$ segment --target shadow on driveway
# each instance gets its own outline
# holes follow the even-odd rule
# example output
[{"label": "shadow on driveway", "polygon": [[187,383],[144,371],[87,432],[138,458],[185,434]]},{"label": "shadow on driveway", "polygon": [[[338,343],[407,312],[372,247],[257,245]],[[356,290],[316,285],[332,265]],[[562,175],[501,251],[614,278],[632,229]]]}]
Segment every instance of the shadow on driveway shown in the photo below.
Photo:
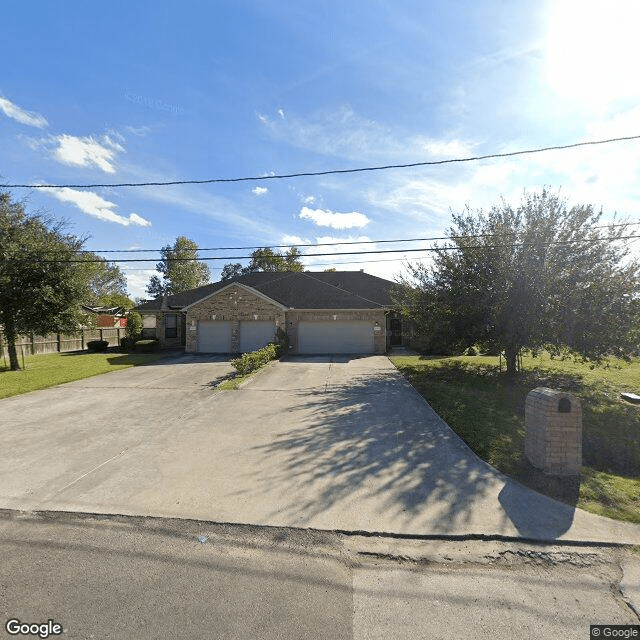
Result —
[{"label": "shadow on driveway", "polygon": [[294,522],[311,524],[328,519],[330,514],[352,509],[356,520],[366,521],[370,514],[369,530],[430,532],[439,535],[477,534],[515,536],[540,540],[554,540],[566,534],[574,523],[575,508],[537,493],[508,478],[477,457],[404,379],[397,370],[385,367],[369,368],[355,363],[353,367],[338,363],[323,387],[296,387],[283,420],[283,427],[267,442],[253,447],[258,459],[278,461],[271,465],[261,464],[256,471],[256,489],[277,486],[286,487],[289,498],[270,513]]},{"label": "shadow on driveway", "polygon": [[[507,528],[510,520],[518,527],[522,491],[528,492],[517,484],[504,494],[503,511],[497,498],[505,478],[476,456],[406,383],[395,370],[378,370],[375,374],[357,375],[347,384],[337,385],[329,383],[325,389],[297,389],[294,403],[289,410],[294,415],[306,415],[304,424],[280,433],[269,443],[254,448],[261,457],[285,462],[267,475],[258,474],[256,484],[269,486],[287,484],[292,494],[312,495],[314,499],[292,500],[284,507],[286,515],[295,521],[309,522],[330,510],[351,503],[356,509],[365,502],[373,500],[385,513],[384,521],[394,523],[401,529],[408,523],[422,525],[426,530],[453,535],[463,530],[485,533],[484,523],[493,532]],[[545,533],[555,537],[565,532],[571,524],[571,517],[565,517],[560,525]],[[551,502],[545,498],[539,506],[541,511],[548,511]],[[531,516],[544,520],[539,513]]]}]

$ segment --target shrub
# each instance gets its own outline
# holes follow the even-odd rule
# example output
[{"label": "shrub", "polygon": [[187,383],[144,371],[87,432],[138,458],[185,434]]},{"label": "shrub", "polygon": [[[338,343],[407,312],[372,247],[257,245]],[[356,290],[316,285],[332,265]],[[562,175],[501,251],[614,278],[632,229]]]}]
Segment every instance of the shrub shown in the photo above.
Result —
[{"label": "shrub", "polygon": [[156,352],[160,350],[160,343],[158,339],[145,339],[141,340],[136,340],[134,346],[136,351],[144,352],[145,353]]},{"label": "shrub", "polygon": [[130,350],[134,349],[136,340],[133,338],[126,336],[120,339],[120,345],[123,350]]},{"label": "shrub", "polygon": [[109,342],[105,340],[93,340],[87,342],[87,346],[88,350],[95,352],[106,352],[109,346]]},{"label": "shrub", "polygon": [[275,343],[271,343],[261,349],[253,352],[243,354],[239,358],[231,359],[231,364],[237,370],[239,374],[244,375],[258,369],[270,361],[279,358],[283,351],[283,346]]},{"label": "shrub", "polygon": [[125,335],[127,339],[131,340],[132,346],[135,342],[135,341],[141,338],[143,329],[143,320],[141,314],[134,310],[128,312],[126,318]]},{"label": "shrub", "polygon": [[474,356],[478,355],[476,349],[472,346],[466,350],[465,355],[470,356]]},{"label": "shrub", "polygon": [[277,327],[275,344],[277,345],[277,350],[278,352],[277,357],[279,358],[288,353],[289,347],[289,338],[286,332],[281,327]]}]

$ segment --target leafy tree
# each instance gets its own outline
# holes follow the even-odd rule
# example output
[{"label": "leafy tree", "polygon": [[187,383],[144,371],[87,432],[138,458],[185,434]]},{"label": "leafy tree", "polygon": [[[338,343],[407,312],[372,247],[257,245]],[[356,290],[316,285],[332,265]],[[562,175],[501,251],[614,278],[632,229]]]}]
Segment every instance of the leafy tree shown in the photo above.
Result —
[{"label": "leafy tree", "polygon": [[151,298],[157,298],[169,294],[169,284],[156,275],[152,275],[148,284],[147,283],[146,292]]},{"label": "leafy tree", "polygon": [[222,281],[237,277],[243,274],[244,270],[241,263],[227,263],[223,268],[221,272],[220,279]]},{"label": "leafy tree", "polygon": [[173,246],[168,245],[162,248],[162,260],[156,264],[156,270],[161,274],[152,276],[146,290],[149,295],[154,298],[164,295],[170,295],[180,293],[208,283],[210,279],[210,269],[205,263],[198,261],[198,244],[184,236],[179,236]]},{"label": "leafy tree", "polygon": [[13,202],[9,193],[3,191],[0,195],[0,323],[3,328],[9,354],[11,370],[19,369],[15,342],[18,336],[31,332],[43,335],[59,331],[70,332],[79,328],[82,320],[80,305],[84,303],[90,293],[90,274],[79,253],[85,240],[64,232],[64,224],[42,213],[27,214],[22,202]]},{"label": "leafy tree", "polygon": [[251,261],[248,266],[243,268],[240,263],[229,263],[224,266],[221,275],[221,281],[249,273],[260,272],[300,272],[304,271],[304,266],[301,261],[302,253],[295,247],[291,247],[287,252],[283,253],[275,251],[270,248],[262,248],[253,251],[251,255]]},{"label": "leafy tree", "polygon": [[81,256],[87,260],[86,269],[91,278],[89,283],[91,294],[85,303],[89,306],[121,306],[129,308],[135,305],[127,296],[127,283],[126,276],[116,264],[110,263],[94,253],[86,253]]},{"label": "leafy tree", "polygon": [[251,255],[251,261],[247,268],[248,273],[263,271],[279,272],[294,271],[303,271],[304,267],[300,261],[301,252],[295,247],[293,247],[284,254],[273,250],[269,248],[259,249],[255,250]]},{"label": "leafy tree", "polygon": [[629,257],[629,249],[622,240],[628,231],[627,225],[600,227],[601,214],[588,205],[569,207],[559,196],[545,189],[539,194],[525,193],[520,205],[514,209],[503,200],[488,212],[454,214],[450,235],[453,241],[435,250],[432,265],[408,264],[410,279],[402,279],[394,294],[398,305],[417,322],[422,332],[441,340],[444,346],[463,349],[477,343],[504,353],[509,375],[516,372],[519,352],[524,348],[535,350],[546,348],[557,354],[564,348],[584,358],[598,361],[608,355],[625,357],[638,348],[637,326],[640,321],[640,265]]},{"label": "leafy tree", "polygon": [[294,246],[289,249],[284,255],[284,258],[286,266],[286,271],[299,272],[304,271],[304,266],[301,261],[302,254],[298,248]]},{"label": "leafy tree", "polygon": [[102,296],[99,300],[99,306],[108,307],[122,307],[126,310],[136,306],[134,301],[129,298],[128,296],[116,293],[112,293]]}]

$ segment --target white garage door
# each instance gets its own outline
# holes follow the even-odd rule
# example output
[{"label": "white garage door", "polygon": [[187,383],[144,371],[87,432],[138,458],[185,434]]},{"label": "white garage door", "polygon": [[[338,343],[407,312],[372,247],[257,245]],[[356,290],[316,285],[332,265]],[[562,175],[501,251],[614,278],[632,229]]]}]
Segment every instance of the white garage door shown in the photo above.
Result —
[{"label": "white garage door", "polygon": [[302,354],[321,354],[325,353],[352,354],[366,354],[375,352],[373,342],[374,337],[373,322],[369,321],[301,321],[298,325],[298,352]]},{"label": "white garage door", "polygon": [[231,331],[232,325],[231,321],[205,321],[201,320],[198,324],[198,352],[207,353],[227,353],[231,352]]},{"label": "white garage door", "polygon": [[265,346],[270,342],[274,342],[276,329],[274,321],[242,321],[240,324],[240,353],[246,353],[257,350]]}]

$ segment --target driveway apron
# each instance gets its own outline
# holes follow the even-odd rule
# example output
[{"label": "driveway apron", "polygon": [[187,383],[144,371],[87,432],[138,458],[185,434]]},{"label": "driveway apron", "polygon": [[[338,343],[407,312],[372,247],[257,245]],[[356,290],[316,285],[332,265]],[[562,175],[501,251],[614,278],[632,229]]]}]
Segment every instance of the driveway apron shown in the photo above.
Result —
[{"label": "driveway apron", "polygon": [[294,358],[267,366],[238,391],[217,391],[215,385],[232,367],[226,362],[188,356],[151,365],[109,374],[0,401],[0,507],[27,510],[57,510],[163,516],[266,525],[433,536],[496,535],[541,540],[567,540],[640,543],[640,527],[596,516],[546,498],[510,480],[476,457],[383,356]]}]

